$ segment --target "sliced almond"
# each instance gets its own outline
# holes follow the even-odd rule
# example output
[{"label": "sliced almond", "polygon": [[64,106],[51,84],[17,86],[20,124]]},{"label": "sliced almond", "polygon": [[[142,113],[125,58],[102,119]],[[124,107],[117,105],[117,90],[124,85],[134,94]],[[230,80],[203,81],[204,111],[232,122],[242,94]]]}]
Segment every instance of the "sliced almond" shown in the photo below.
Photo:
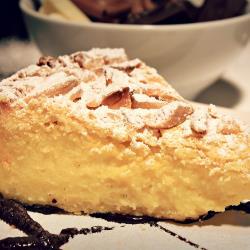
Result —
[{"label": "sliced almond", "polygon": [[109,108],[114,109],[119,109],[120,107],[124,107],[131,108],[131,97],[129,92],[129,88],[127,87],[126,87],[121,90],[119,90],[106,97],[102,102],[102,105],[108,106]]},{"label": "sliced almond", "polygon": [[113,80],[112,82],[113,72],[113,71],[108,70],[104,70],[104,73],[106,82],[106,86],[110,85],[111,83],[112,85]]},{"label": "sliced almond", "polygon": [[71,57],[73,57],[73,61],[78,64],[80,68],[85,68],[84,65],[85,57],[84,59],[83,53],[79,53],[81,52],[77,53],[76,54]]},{"label": "sliced almond", "polygon": [[173,92],[169,91],[166,90],[161,87],[157,88],[158,87],[150,86],[150,85],[143,89],[142,88],[142,93],[147,95],[151,97],[155,97],[157,99],[162,100],[168,102],[169,102],[177,100],[182,100],[182,98],[180,96]]},{"label": "sliced almond", "polygon": [[140,108],[145,109],[158,109],[166,105],[166,103],[165,101],[157,100],[156,98],[147,96],[148,95],[140,94],[133,94],[132,99],[132,109]]},{"label": "sliced almond", "polygon": [[98,98],[94,98],[94,99],[90,101],[87,103],[86,104],[87,107],[91,109],[95,109],[99,107],[100,105],[101,107],[101,100]]},{"label": "sliced almond", "polygon": [[237,123],[237,121],[233,119],[228,117],[223,117],[218,126],[218,132],[219,132],[225,135],[236,134],[240,133],[241,132],[241,128],[239,123]]},{"label": "sliced almond", "polygon": [[65,97],[66,97],[70,100],[74,102],[75,102],[80,99],[81,99],[82,93],[83,95],[83,91],[81,87],[82,86],[78,86],[74,88],[65,95]]},{"label": "sliced almond", "polygon": [[52,68],[54,68],[56,65],[56,59],[54,57],[48,56],[43,56],[41,57],[40,57],[38,62],[37,64],[38,66],[42,66],[46,65]]},{"label": "sliced almond", "polygon": [[145,117],[145,123],[148,127],[152,128],[161,129],[168,129],[176,126],[180,124],[185,121],[186,117],[191,114],[192,114],[193,110],[191,106],[183,102],[175,101],[171,103],[166,105],[160,109],[153,112],[152,112]]},{"label": "sliced almond", "polygon": [[198,133],[206,133],[207,131],[208,115],[209,115],[207,109],[203,110],[205,109],[200,108],[196,108],[195,112],[192,114],[191,119],[191,126],[192,130]]},{"label": "sliced almond", "polygon": [[45,91],[41,91],[41,92],[36,94],[35,96],[37,97],[43,95],[49,97],[53,97],[59,95],[63,95],[68,92],[73,88],[77,86],[78,84],[78,82],[74,80],[72,80],[67,82],[66,82],[62,85],[55,86],[52,88],[48,89]]},{"label": "sliced almond", "polygon": [[64,67],[72,67],[72,63],[71,56],[65,55],[63,56],[59,56],[58,59],[59,64]]},{"label": "sliced almond", "polygon": [[130,79],[128,75],[122,71],[109,67],[106,67],[104,73],[106,81],[106,84],[107,86],[113,84],[117,86],[120,86],[127,87],[131,85],[131,83]]},{"label": "sliced almond", "polygon": [[103,68],[97,68],[95,69],[94,70],[95,74],[99,77],[105,74],[105,72]]},{"label": "sliced almond", "polygon": [[209,115],[213,118],[217,118],[222,117],[218,114],[216,106],[212,104],[210,104],[208,108],[208,111]]},{"label": "sliced almond", "polygon": [[125,73],[130,73],[132,71],[136,68],[139,68],[142,64],[142,63],[139,59],[135,59],[133,60],[127,61],[117,64],[110,65],[112,66],[110,67],[120,70],[127,72]]},{"label": "sliced almond", "polygon": [[64,72],[60,72],[52,75],[48,77],[40,83],[35,85],[33,90],[26,96],[25,100],[28,100],[32,98],[41,96],[42,95],[49,97],[53,97],[61,94],[63,95],[67,93],[79,84],[79,82],[76,78],[72,76],[67,76]]}]

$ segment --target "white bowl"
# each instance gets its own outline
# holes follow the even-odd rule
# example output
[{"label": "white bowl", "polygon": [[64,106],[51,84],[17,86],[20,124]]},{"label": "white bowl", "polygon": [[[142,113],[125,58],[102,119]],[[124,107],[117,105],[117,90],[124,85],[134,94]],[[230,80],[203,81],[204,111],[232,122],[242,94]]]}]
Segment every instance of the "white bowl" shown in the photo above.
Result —
[{"label": "white bowl", "polygon": [[31,36],[40,49],[43,54],[55,56],[81,50],[87,50],[94,47],[124,47],[131,58],[137,57],[143,60],[150,65],[158,69],[161,74],[185,97],[190,99],[195,97],[199,92],[205,88],[220,76],[229,64],[233,62],[248,42],[250,35],[250,13],[237,17],[216,21],[192,24],[172,25],[129,25],[94,23],[79,23],[57,20],[44,16],[33,10],[32,0],[21,0],[20,5],[23,12],[28,29]]}]

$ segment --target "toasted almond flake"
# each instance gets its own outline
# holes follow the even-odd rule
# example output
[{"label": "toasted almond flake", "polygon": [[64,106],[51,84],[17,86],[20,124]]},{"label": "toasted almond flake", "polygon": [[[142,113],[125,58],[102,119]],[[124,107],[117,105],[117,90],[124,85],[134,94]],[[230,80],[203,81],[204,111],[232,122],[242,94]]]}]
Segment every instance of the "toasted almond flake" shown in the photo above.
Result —
[{"label": "toasted almond flake", "polygon": [[129,88],[127,87],[125,88],[121,88],[123,89],[114,92],[109,95],[102,101],[102,105],[105,105],[112,109],[119,109],[120,107],[124,107],[131,108],[131,97],[129,92]]},{"label": "toasted almond flake", "polygon": [[78,53],[74,55],[73,56],[73,61],[78,64],[80,68],[85,68],[84,62],[86,59],[84,57],[83,53]]},{"label": "toasted almond flake", "polygon": [[33,76],[43,76],[48,75],[51,70],[52,69],[48,69],[48,67],[42,67],[42,68],[36,65],[31,65],[27,67],[26,68],[19,71],[14,75],[18,76],[15,78],[17,79]]},{"label": "toasted almond flake", "polygon": [[58,59],[59,64],[64,67],[72,68],[73,66],[73,64],[70,56],[66,55],[62,56],[59,56]]},{"label": "toasted almond flake", "polygon": [[105,67],[104,73],[106,81],[106,85],[114,85],[122,87],[129,87],[131,82],[129,76],[125,73],[119,70],[108,67]]},{"label": "toasted almond flake", "polygon": [[135,68],[139,68],[143,63],[138,59],[134,59],[134,60],[125,61],[121,63],[112,64],[112,68],[119,69],[117,70],[122,70],[128,73],[135,69]]},{"label": "toasted almond flake", "polygon": [[96,96],[92,93],[93,94],[89,94],[88,99],[87,103],[86,101],[86,106],[91,109],[94,109],[99,107],[100,106],[101,106],[102,101],[102,97],[100,96]]},{"label": "toasted almond flake", "polygon": [[166,102],[155,99],[157,98],[146,96],[148,95],[140,94],[133,94],[132,97],[132,108],[134,109],[138,108],[147,109],[158,109],[166,105]]},{"label": "toasted almond flake", "polygon": [[151,128],[166,129],[174,127],[185,121],[186,117],[192,113],[193,111],[192,107],[184,102],[175,101],[171,103],[166,105],[160,109],[148,114],[145,118],[145,124]]},{"label": "toasted almond flake", "polygon": [[75,77],[80,81],[87,83],[95,81],[97,79],[97,75],[93,72],[87,69],[83,70],[79,68],[66,68],[63,70],[69,77],[70,75]]},{"label": "toasted almond flake", "polygon": [[142,89],[142,93],[147,95],[151,97],[154,97],[160,100],[162,100],[168,102],[179,100],[183,100],[183,98],[178,95],[179,94],[175,93],[176,92],[171,90],[173,89],[167,89],[161,86],[153,85],[149,85]]},{"label": "toasted almond flake", "polygon": [[87,69],[94,69],[102,67],[105,65],[109,65],[115,63],[120,63],[126,61],[127,59],[126,55],[123,49],[92,49],[92,50],[85,52],[83,51],[77,52],[71,55],[71,60],[79,65],[79,67]]},{"label": "toasted almond flake", "polygon": [[74,88],[65,95],[65,97],[69,98],[71,101],[75,102],[77,100],[81,99],[83,92],[83,88],[82,90],[81,85],[78,85],[78,86]]},{"label": "toasted almond flake", "polygon": [[105,48],[105,49],[94,48],[89,51],[85,52],[86,55],[91,58],[98,58],[100,57],[104,59],[105,63],[106,64],[110,64],[119,63],[123,62],[127,60],[127,56],[124,50],[125,49],[120,48],[116,49]]},{"label": "toasted almond flake", "polygon": [[54,68],[56,65],[56,59],[54,57],[48,56],[41,56],[39,59],[38,63],[36,64],[39,66],[47,65],[48,66],[51,68]]},{"label": "toasted almond flake", "polygon": [[208,108],[208,112],[211,117],[215,118],[219,118],[220,116],[218,113],[216,106],[212,104],[210,104]]},{"label": "toasted almond flake", "polygon": [[207,131],[208,113],[206,108],[205,110],[201,108],[196,108],[196,109],[192,115],[191,118],[191,127],[195,132],[200,133],[206,133]]},{"label": "toasted almond flake", "polygon": [[38,84],[36,84],[34,88],[25,98],[26,100],[43,95],[43,96],[52,97],[60,94],[64,94],[68,92],[79,84],[79,82],[76,78],[72,76],[67,76],[64,72],[60,72],[52,75],[43,80]]},{"label": "toasted almond flake", "polygon": [[218,126],[218,132],[224,134],[224,135],[237,134],[241,132],[241,128],[239,123],[231,117],[225,116],[220,120],[220,122]]},{"label": "toasted almond flake", "polygon": [[183,122],[182,126],[183,136],[186,137],[192,136],[193,132],[191,128],[191,122],[189,118],[188,120],[184,121],[186,122]]}]

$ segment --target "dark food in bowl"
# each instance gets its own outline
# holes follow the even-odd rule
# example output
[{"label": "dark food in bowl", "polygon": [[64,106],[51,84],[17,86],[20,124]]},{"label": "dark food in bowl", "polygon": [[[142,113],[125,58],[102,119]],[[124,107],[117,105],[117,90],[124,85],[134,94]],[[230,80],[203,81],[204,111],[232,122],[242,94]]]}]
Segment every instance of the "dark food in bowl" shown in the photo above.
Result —
[{"label": "dark food in bowl", "polygon": [[113,23],[136,24],[172,24],[189,23],[209,21],[228,18],[240,15],[245,12],[247,4],[247,0],[91,0],[93,1],[85,0],[72,0],[83,12],[89,16],[92,21]]}]

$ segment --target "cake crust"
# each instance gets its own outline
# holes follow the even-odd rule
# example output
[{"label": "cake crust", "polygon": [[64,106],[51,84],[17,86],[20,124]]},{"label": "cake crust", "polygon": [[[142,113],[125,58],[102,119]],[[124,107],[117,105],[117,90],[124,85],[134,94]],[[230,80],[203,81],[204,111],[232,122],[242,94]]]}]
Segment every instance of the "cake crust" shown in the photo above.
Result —
[{"label": "cake crust", "polygon": [[250,199],[250,140],[248,127],[229,117],[219,114],[213,104],[206,108],[198,108],[184,100],[156,71],[138,59],[129,60],[122,49],[94,49],[87,52],[78,52],[71,55],[56,58],[48,57],[41,58],[38,63],[20,71],[0,83],[0,193],[9,198],[14,198],[29,204],[44,204],[54,205],[74,213],[112,212],[128,214],[144,215],[181,220],[189,218],[195,219],[209,211],[223,211],[226,206],[239,204],[241,200]]}]

